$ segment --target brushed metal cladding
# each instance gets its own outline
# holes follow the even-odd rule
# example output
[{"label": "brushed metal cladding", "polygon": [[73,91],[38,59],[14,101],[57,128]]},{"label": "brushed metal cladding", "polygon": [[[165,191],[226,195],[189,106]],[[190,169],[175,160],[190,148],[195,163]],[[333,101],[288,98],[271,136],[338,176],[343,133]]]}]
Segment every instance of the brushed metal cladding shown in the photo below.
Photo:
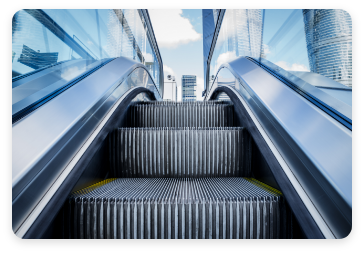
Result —
[{"label": "brushed metal cladding", "polygon": [[220,177],[224,176],[237,177],[250,177],[251,173],[249,151],[245,151],[248,147],[244,143],[246,136],[244,132],[244,128],[236,127],[214,128],[170,128],[164,127],[162,128],[121,128],[116,130],[109,135],[110,177],[117,177]]},{"label": "brushed metal cladding", "polygon": [[[324,228],[328,226],[332,232],[325,235],[329,237],[332,233],[338,238],[346,237],[350,232],[351,228],[352,186],[352,132],[339,122],[264,70],[257,65],[244,58],[239,58],[221,66],[218,75],[231,77],[220,80],[214,83],[205,100],[212,99],[215,94],[214,91],[225,87],[242,96],[256,116],[251,116],[252,118],[256,117],[262,126],[270,126],[266,131],[270,139],[281,154],[286,164],[297,179],[299,186],[293,185],[303,199],[307,208],[315,216],[315,220],[324,232],[328,231]],[[324,225],[320,222],[323,217],[325,221]],[[290,157],[285,157],[287,153]],[[306,202],[309,198],[310,202]]]},{"label": "brushed metal cladding", "polygon": [[68,238],[84,239],[247,239],[292,238],[292,217],[290,209],[286,209],[285,201],[279,192],[251,178],[224,177],[219,178],[130,178],[108,179],[108,183],[96,187],[92,186],[72,194],[67,205],[64,209]]},{"label": "brushed metal cladding", "polygon": [[[111,62],[64,92],[17,122],[12,126],[12,155],[12,192],[13,206],[17,203],[20,207],[13,209],[13,228],[15,232],[56,180],[73,156],[70,157],[68,151],[73,153],[82,147],[83,143],[87,137],[78,138],[78,130],[86,125],[87,134],[101,122],[104,116],[117,100],[130,90],[139,87],[153,93],[156,98],[161,100],[158,91],[144,65],[135,62],[126,58],[120,57]],[[42,184],[35,188],[32,184],[41,175],[43,179]],[[79,143],[70,147],[66,146],[76,141],[71,139],[75,134]],[[67,157],[62,159],[58,156],[67,153]],[[53,161],[61,161],[54,166]],[[87,125],[91,119],[92,125]],[[43,175],[49,175],[46,179]],[[63,150],[65,146],[67,151]],[[31,193],[28,189],[32,189]]]},{"label": "brushed metal cladding", "polygon": [[221,101],[219,102],[168,102],[146,103],[140,103],[132,105],[130,111],[130,127],[224,127],[233,126],[234,121],[233,118],[233,105],[230,103]]}]

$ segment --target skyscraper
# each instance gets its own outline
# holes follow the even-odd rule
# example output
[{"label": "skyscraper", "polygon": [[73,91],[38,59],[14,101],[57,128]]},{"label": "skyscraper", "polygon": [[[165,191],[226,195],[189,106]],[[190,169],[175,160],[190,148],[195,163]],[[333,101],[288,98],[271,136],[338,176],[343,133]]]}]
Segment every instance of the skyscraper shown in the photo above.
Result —
[{"label": "skyscraper", "polygon": [[232,26],[234,36],[232,36],[232,43],[235,43],[235,46],[229,46],[236,51],[236,56],[245,56],[258,57],[260,56],[262,37],[263,22],[262,21],[262,9],[238,9],[236,10],[231,10],[230,21],[235,26]]},{"label": "skyscraper", "polygon": [[204,46],[204,60],[205,82],[205,89],[209,84],[209,77],[216,74],[221,65],[234,59],[241,56],[247,56],[259,58],[261,54],[262,43],[263,21],[264,13],[262,9],[231,9],[227,10],[203,10]]},{"label": "skyscraper", "polygon": [[345,10],[331,9],[303,9],[307,49],[311,73],[314,72],[329,78],[344,85],[351,87],[352,85],[352,23],[350,15]]},{"label": "skyscraper", "polygon": [[182,82],[182,101],[196,101],[196,75],[183,75],[181,80]]}]

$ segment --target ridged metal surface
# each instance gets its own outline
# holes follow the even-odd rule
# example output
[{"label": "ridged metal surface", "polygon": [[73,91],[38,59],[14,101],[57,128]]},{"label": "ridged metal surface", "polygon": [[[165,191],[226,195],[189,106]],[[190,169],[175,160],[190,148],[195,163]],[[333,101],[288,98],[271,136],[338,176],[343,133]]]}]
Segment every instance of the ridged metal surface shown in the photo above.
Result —
[{"label": "ridged metal surface", "polygon": [[233,176],[250,177],[250,151],[249,146],[244,145],[246,134],[244,128],[238,127],[231,127],[227,128],[119,128],[109,135],[109,148],[111,177],[204,177]]},{"label": "ridged metal surface", "polygon": [[233,120],[234,113],[233,112],[233,104],[225,101],[201,102],[165,102],[152,102],[136,103],[130,106],[129,121],[130,127],[226,127],[233,126],[234,121]]},{"label": "ridged metal surface", "polygon": [[183,101],[185,102],[177,101],[143,101],[132,104],[133,105],[177,105],[181,106],[186,105],[221,105],[223,104],[228,105],[232,105],[232,102],[228,100],[212,100],[208,101]]},{"label": "ridged metal surface", "polygon": [[108,183],[92,186],[72,194],[65,209],[66,229],[69,238],[92,238],[151,239],[187,239],[272,238],[291,238],[292,234],[290,227],[291,215],[285,204],[280,192],[268,187],[254,179],[229,177],[222,178],[152,178],[130,178],[116,179]]}]

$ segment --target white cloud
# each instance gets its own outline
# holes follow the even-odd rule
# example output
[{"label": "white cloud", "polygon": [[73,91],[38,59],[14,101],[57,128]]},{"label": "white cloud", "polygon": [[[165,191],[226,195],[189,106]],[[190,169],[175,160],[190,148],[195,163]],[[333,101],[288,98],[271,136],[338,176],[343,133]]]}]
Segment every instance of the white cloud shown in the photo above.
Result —
[{"label": "white cloud", "polygon": [[214,73],[218,73],[217,72],[221,65],[229,61],[233,60],[237,57],[235,53],[236,52],[230,51],[223,53],[219,55],[216,61],[216,63]]},{"label": "white cloud", "polygon": [[169,75],[167,74],[174,76],[175,76],[175,73],[172,68],[168,67],[167,65],[163,65],[163,71],[165,76]]},{"label": "white cloud", "polygon": [[87,44],[92,45],[94,45],[94,43],[90,40],[88,38],[87,43]]},{"label": "white cloud", "polygon": [[265,44],[263,44],[263,51],[266,56],[271,53],[269,46]]},{"label": "white cloud", "polygon": [[289,63],[282,61],[278,61],[280,62],[276,62],[275,64],[287,71],[300,71],[309,72],[309,70],[305,65],[301,64],[299,64],[295,63],[291,65]]},{"label": "white cloud", "polygon": [[152,54],[148,53],[146,53],[144,57],[145,58],[145,62],[154,62],[154,58],[153,58]]},{"label": "white cloud", "polygon": [[204,79],[200,77],[196,77],[196,99],[198,100],[202,100],[202,93],[204,89]]},{"label": "white cloud", "polygon": [[187,43],[200,40],[202,38],[202,34],[197,33],[193,27],[189,19],[182,17],[182,9],[174,9],[168,10],[164,9],[154,10],[148,9],[152,22],[153,28],[159,47],[171,48],[175,48],[180,45],[187,44]]}]

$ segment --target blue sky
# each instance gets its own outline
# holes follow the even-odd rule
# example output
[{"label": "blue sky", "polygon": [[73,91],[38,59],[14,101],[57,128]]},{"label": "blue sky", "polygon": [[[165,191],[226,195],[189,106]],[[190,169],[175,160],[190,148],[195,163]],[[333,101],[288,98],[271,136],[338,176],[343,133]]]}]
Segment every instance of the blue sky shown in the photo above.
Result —
[{"label": "blue sky", "polygon": [[[176,77],[177,85],[181,86],[181,79],[182,75],[196,75],[198,86],[197,90],[199,95],[198,99],[202,99],[201,95],[203,88],[203,51],[202,28],[202,9],[185,9],[178,12],[175,8],[174,10],[149,10],[149,12],[163,62],[165,75],[171,74]],[[181,90],[179,88],[178,97],[180,98],[181,94]],[[179,35],[171,34],[178,31]],[[161,13],[166,13],[169,15],[161,15]],[[169,27],[166,25],[168,24],[172,25]],[[180,35],[180,39],[176,38]],[[183,25],[185,29],[182,28]]]}]

